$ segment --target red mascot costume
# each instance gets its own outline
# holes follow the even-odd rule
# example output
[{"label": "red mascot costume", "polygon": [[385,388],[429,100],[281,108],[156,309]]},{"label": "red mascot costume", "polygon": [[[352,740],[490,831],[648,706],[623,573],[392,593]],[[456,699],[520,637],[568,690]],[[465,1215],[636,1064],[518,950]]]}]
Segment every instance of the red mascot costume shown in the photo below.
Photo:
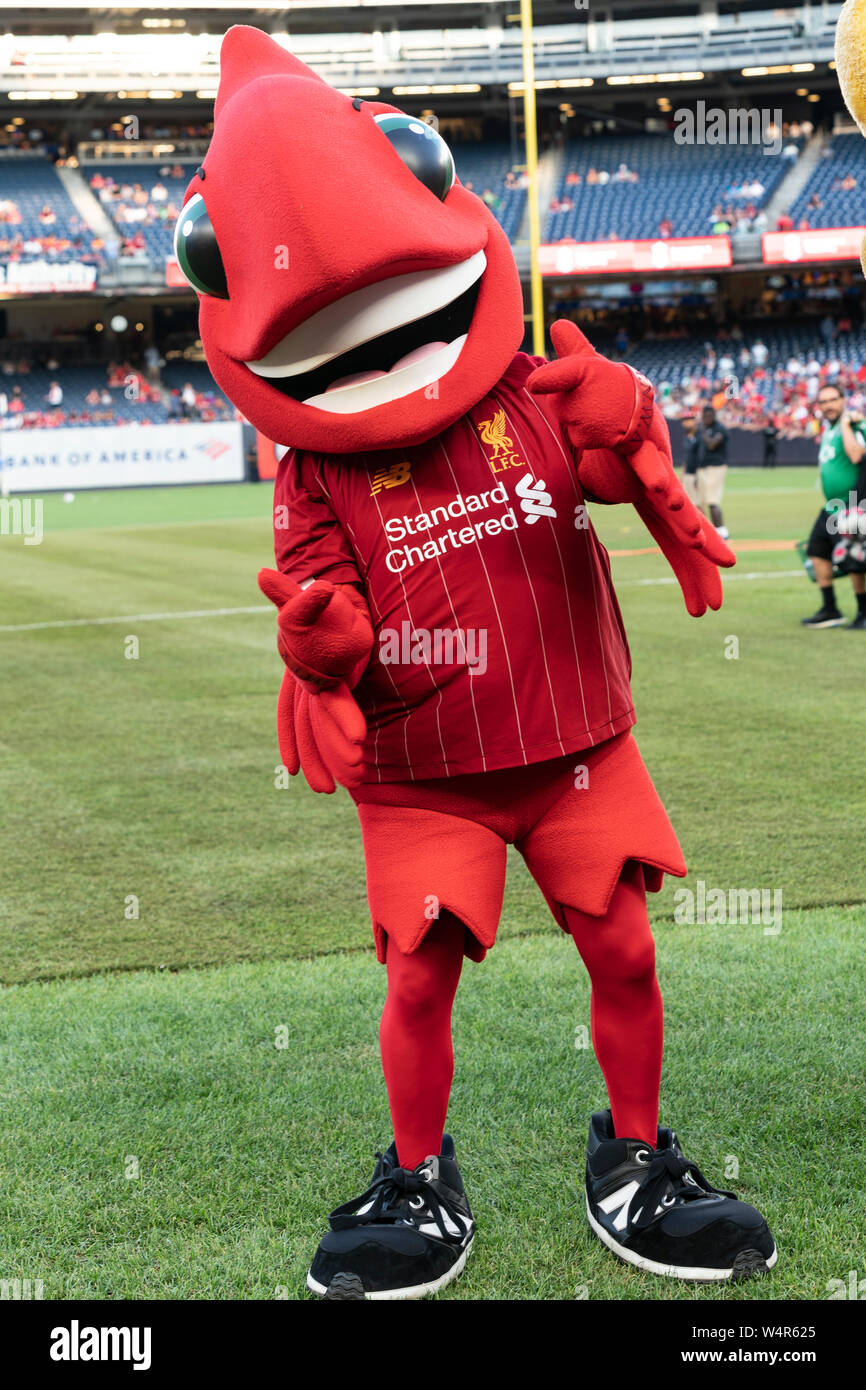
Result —
[{"label": "red mascot costume", "polygon": [[385,104],[343,96],[261,31],[239,26],[224,39],[213,143],[188,189],[176,232],[178,262],[199,294],[201,336],[214,379],[248,419],[283,449],[275,490],[276,570],[261,571],[260,586],[278,608],[278,647],[286,667],[277,710],[281,756],[317,792],[346,786],[359,808],[375,943],[389,986],[379,1035],[394,1132],[365,1192],[333,1211],[308,1275],[309,1289],[331,1298],[407,1299],[437,1291],[463,1270],[476,1229],[445,1122],[453,1068],[451,1010],[465,955],[479,962],[493,944],[502,903],[507,843],[517,845],[562,931],[572,937],[592,979],[592,1040],[611,1106],[591,1116],[586,1169],[586,1211],[593,1232],[621,1258],[649,1272],[697,1280],[725,1280],[773,1265],[777,1250],[761,1213],[711,1185],[658,1120],[663,1018],[645,895],[686,870],[676,837],[634,743],[629,651],[605,553],[589,521],[585,501],[633,504],[675,572],[693,616],[722,603],[719,570],[735,558],[682,492],[673,470],[667,429],[645,378],[598,355],[570,321],[552,325],[555,362],[524,355],[521,289],[509,242],[485,204],[458,182],[450,150],[434,128]]}]

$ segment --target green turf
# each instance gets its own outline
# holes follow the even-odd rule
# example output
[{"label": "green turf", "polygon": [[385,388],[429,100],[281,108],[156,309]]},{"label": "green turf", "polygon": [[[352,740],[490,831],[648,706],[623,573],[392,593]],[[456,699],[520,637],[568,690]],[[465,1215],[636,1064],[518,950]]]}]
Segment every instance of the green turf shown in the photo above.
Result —
[{"label": "green turf", "polygon": [[208,524],[220,519],[236,520],[267,515],[273,484],[215,485],[141,488],[42,494],[46,532],[53,533],[62,530],[88,530],[96,528],[183,525],[204,522]]},{"label": "green turf", "polygon": [[[375,1037],[385,975],[368,952],[307,961],[228,966],[205,972],[147,973],[25,986],[7,993],[0,1027],[4,1153],[0,1178],[0,1267],[5,1278],[42,1279],[46,1298],[302,1298],[305,1271],[328,1211],[366,1186],[376,1150],[391,1138]],[[732,1159],[739,1165],[733,1186],[765,1211],[782,1250],[778,1268],[767,1278],[720,1289],[663,1282],[619,1264],[590,1234],[581,1203],[582,1156],[588,1113],[603,1101],[601,1079],[590,1051],[575,1048],[576,1029],[589,1023],[588,984],[574,948],[561,934],[499,942],[482,966],[467,965],[455,1012],[457,1074],[449,1119],[480,1233],[465,1276],[442,1296],[461,1299],[826,1299],[827,1281],[861,1269],[862,1138],[861,915],[845,910],[786,914],[781,934],[768,938],[759,926],[659,928],[659,969],[668,1003],[663,1112],[709,1177],[723,1184]],[[284,1024],[287,1047],[274,1045]]]},{"label": "green turf", "polygon": [[[271,561],[270,490],[264,485],[48,497],[42,546],[0,536],[0,653],[4,717],[0,726],[0,800],[5,835],[0,874],[0,962],[4,1145],[0,1175],[0,1273],[45,1280],[46,1297],[273,1297],[279,1287],[296,1297],[322,1215],[366,1181],[373,1149],[389,1138],[375,1033],[385,977],[372,958],[357,821],[347,796],[315,797],[301,782],[277,791],[274,716],[279,674],[272,615],[255,586],[256,568]],[[854,1195],[862,1186],[862,980],[864,740],[862,633],[802,631],[798,619],[815,608],[816,594],[791,549],[742,555],[721,613],[690,620],[660,556],[616,556],[612,564],[632,647],[640,747],[678,830],[693,877],[711,886],[781,890],[784,928],[675,926],[671,886],[652,901],[668,1020],[664,1107],[711,1178],[722,1181],[726,1154],[739,1159],[738,1190],[764,1207],[784,1248],[781,1266],[767,1281],[724,1292],[663,1286],[617,1264],[587,1236],[577,1187],[586,1117],[603,1095],[591,1053],[574,1050],[575,1029],[589,1020],[585,977],[518,858],[511,863],[500,942],[482,967],[468,968],[457,1006],[457,1074],[451,1118],[482,1232],[467,1273],[448,1298],[570,1298],[585,1285],[590,1297],[817,1297],[858,1263]],[[738,540],[804,537],[818,506],[811,469],[731,474],[725,514]],[[596,525],[611,550],[645,547],[648,538],[630,509],[595,509]],[[237,608],[261,611],[175,619],[126,616]],[[19,625],[117,618],[122,621],[21,631]],[[274,1028],[289,1025],[289,1048],[274,1048]],[[128,1155],[140,1159],[141,1178],[123,1177]],[[128,636],[139,638],[139,660],[123,657]]]}]

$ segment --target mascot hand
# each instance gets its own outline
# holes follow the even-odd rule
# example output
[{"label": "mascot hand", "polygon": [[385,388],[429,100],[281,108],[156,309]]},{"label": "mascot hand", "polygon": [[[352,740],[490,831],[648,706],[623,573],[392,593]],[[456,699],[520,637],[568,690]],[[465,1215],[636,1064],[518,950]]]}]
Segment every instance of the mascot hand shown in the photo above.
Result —
[{"label": "mascot hand", "polygon": [[736,558],[709,520],[700,513],[684,492],[673,468],[669,434],[665,420],[656,406],[648,439],[626,461],[620,453],[606,450],[588,451],[579,460],[578,477],[585,494],[591,498],[606,502],[631,502],[668,561],[681,587],[688,612],[693,616],[702,616],[708,607],[717,611],[722,602],[722,587],[719,567],[734,566]]},{"label": "mascot hand", "polygon": [[527,388],[535,394],[555,394],[555,408],[575,449],[635,449],[647,438],[652,420],[654,397],[651,383],[625,364],[613,362],[597,353],[576,324],[568,320],[558,320],[551,326],[551,337],[558,359],[537,367],[527,379]]},{"label": "mascot hand", "polygon": [[351,691],[368,662],[373,643],[372,628],[364,599],[354,588],[318,581],[304,590],[288,577],[267,568],[259,573],[259,586],[278,608],[278,649],[286,664],[278,705],[278,733],[281,756],[291,776],[302,769],[312,790],[328,793],[335,791],[335,781],[345,786],[357,785],[363,774],[363,747],[367,725]]},{"label": "mascot hand", "polygon": [[327,581],[317,580],[304,589],[289,577],[274,570],[262,569],[258,575],[259,588],[278,608],[278,649],[289,670],[310,688],[318,690],[335,686],[343,681],[354,687],[365,668],[372,650],[373,636],[369,613],[362,595],[350,585],[336,586]]},{"label": "mascot hand", "polygon": [[715,611],[721,607],[723,595],[719,567],[730,567],[736,563],[736,557],[711,525],[685,496],[677,482],[676,487],[663,497],[648,496],[635,504],[638,513],[668,561],[680,585],[687,610],[692,616],[701,617],[709,607]]},{"label": "mascot hand", "polygon": [[[588,362],[598,374],[622,372],[622,364],[613,364],[596,354],[577,326],[565,320],[553,324],[551,334],[559,360],[536,369],[527,382],[529,389],[561,392],[560,412],[572,441],[580,450],[576,473],[586,496],[607,503],[632,503],[671,566],[680,585],[688,612],[696,617],[721,606],[722,590],[719,567],[732,567],[737,559],[710,523],[687,498],[674,471],[669,433],[662,414],[637,378],[629,396],[622,376],[607,375],[609,395],[620,392],[619,418],[632,421],[620,434],[619,444],[598,445],[589,427],[576,434],[572,422],[587,404],[583,386],[568,386],[570,374],[578,381],[576,363]],[[605,406],[606,420],[612,420],[612,405]],[[581,437],[592,441],[582,447],[576,441]],[[614,432],[606,427],[610,439]]]}]

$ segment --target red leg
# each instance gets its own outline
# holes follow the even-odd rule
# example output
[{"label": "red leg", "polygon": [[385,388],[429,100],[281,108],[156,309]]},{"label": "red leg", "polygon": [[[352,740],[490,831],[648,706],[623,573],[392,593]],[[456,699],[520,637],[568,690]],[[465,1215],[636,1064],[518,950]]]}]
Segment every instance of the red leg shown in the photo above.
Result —
[{"label": "red leg", "polygon": [[607,1085],[616,1136],[638,1138],[656,1148],[663,1037],[663,1006],[655,969],[655,948],[647,913],[642,866],[632,863],[626,865],[604,918],[593,917],[569,907],[564,908],[567,925],[588,970],[592,984],[591,1029],[595,1053]]},{"label": "red leg", "polygon": [[380,1027],[382,1062],[388,1093],[398,1156],[401,1166],[413,1169],[429,1155],[440,1153],[453,1071],[451,1011],[463,963],[464,925],[450,914],[443,913],[414,953],[405,955],[388,939],[386,955],[388,991]]}]

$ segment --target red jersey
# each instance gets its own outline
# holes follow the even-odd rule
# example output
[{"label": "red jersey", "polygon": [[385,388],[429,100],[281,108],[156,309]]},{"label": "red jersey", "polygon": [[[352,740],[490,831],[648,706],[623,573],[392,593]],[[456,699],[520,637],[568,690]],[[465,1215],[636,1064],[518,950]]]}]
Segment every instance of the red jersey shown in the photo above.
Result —
[{"label": "red jersey", "polygon": [[606,553],[590,524],[569,446],[546,396],[535,397],[524,387],[527,376],[544,360],[518,352],[496,388],[439,436],[407,450],[325,456],[290,449],[280,462],[275,485],[275,549],[278,568],[302,584],[314,578],[361,585],[370,609],[376,638],[372,658],[354,693],[368,722],[364,781],[385,782],[473,773],[550,759],[601,743],[634,723],[628,647]]}]

